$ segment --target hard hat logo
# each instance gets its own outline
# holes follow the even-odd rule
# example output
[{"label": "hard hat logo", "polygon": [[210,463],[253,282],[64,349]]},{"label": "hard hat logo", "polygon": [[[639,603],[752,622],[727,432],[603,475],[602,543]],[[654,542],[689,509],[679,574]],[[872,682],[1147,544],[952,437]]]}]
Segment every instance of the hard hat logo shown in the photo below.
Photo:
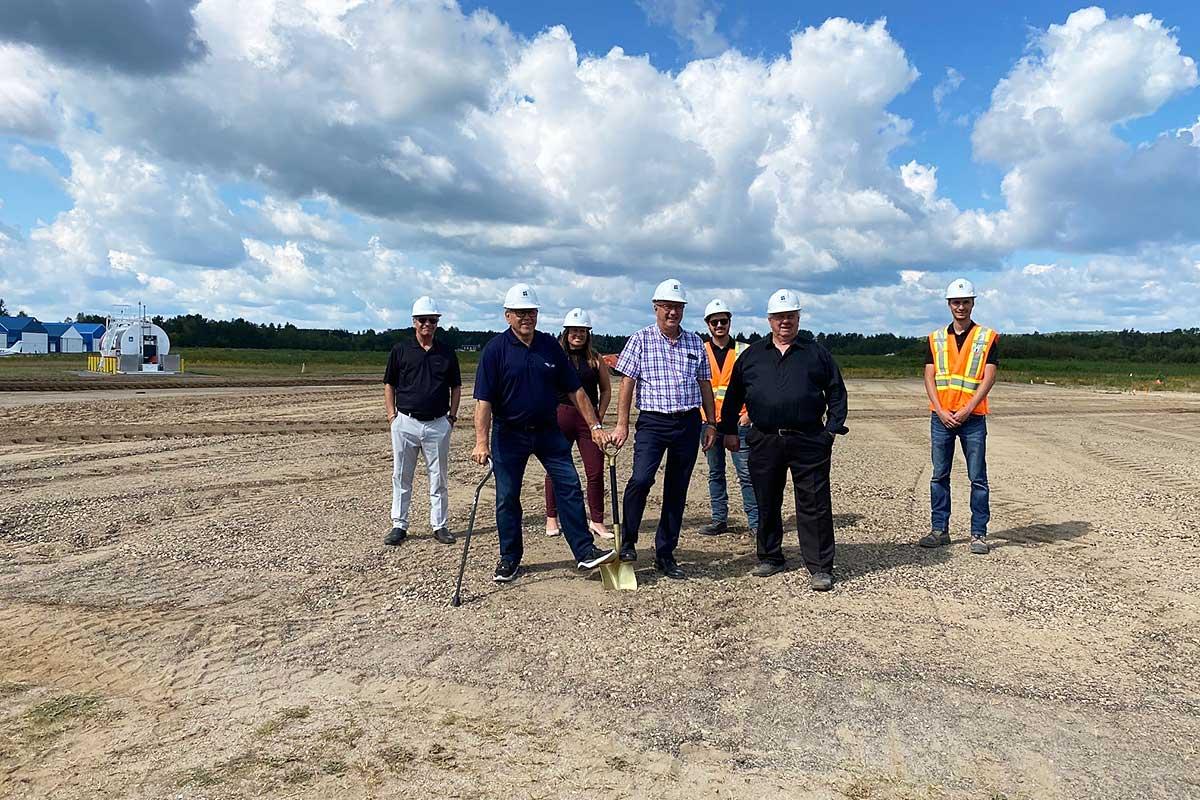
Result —
[{"label": "hard hat logo", "polygon": [[658,284],[653,295],[652,300],[656,302],[660,301],[687,304],[686,293],[682,286],[681,282],[675,279],[666,279]]},{"label": "hard hat logo", "polygon": [[966,279],[960,278],[951,282],[947,288],[945,295],[945,299],[964,299],[977,297],[976,290],[972,282]]},{"label": "hard hat logo", "polygon": [[792,290],[783,289],[770,296],[767,306],[767,313],[771,314],[793,312],[799,312],[801,309],[801,302],[799,294]]}]

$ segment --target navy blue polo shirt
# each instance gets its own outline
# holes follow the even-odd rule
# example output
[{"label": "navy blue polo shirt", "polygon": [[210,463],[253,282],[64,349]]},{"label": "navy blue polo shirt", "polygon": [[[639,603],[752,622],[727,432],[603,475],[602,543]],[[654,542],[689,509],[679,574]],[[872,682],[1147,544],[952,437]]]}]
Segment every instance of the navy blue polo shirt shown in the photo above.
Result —
[{"label": "navy blue polo shirt", "polygon": [[482,351],[477,369],[473,395],[475,399],[491,402],[494,420],[498,423],[517,426],[548,426],[557,424],[558,392],[573,393],[581,387],[580,378],[557,340],[547,333],[535,331],[532,343],[527,347],[510,329],[487,342]]}]

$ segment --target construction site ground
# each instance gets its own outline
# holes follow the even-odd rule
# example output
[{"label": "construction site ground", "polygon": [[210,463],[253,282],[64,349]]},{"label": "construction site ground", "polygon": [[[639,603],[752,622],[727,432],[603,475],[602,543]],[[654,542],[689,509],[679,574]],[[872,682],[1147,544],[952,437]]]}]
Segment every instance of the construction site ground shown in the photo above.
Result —
[{"label": "construction site ground", "polygon": [[[836,442],[832,469],[838,584],[831,593],[812,593],[798,555],[792,511],[785,506],[792,571],[764,580],[748,576],[757,561],[734,488],[732,533],[715,538],[696,535],[710,517],[703,457],[693,475],[679,557],[688,581],[656,578],[648,550],[660,503],[655,489],[644,527],[636,593],[604,592],[598,577],[578,574],[563,539],[544,536],[542,471],[533,463],[525,483],[526,572],[511,586],[490,581],[497,554],[492,485],[484,490],[460,609],[449,604],[461,551],[431,538],[423,467],[418,469],[411,537],[398,549],[381,545],[390,524],[390,444],[379,385],[0,393],[0,796],[12,798],[981,798],[1200,798],[1200,395],[1126,394],[1002,383],[993,393],[987,454],[992,493],[991,555],[968,553],[967,479],[960,454],[955,460],[953,546],[931,551],[913,546],[929,524],[929,420],[918,381],[850,381],[850,434]],[[471,462],[471,402],[466,400],[451,451],[451,528],[462,533],[481,468]]]}]

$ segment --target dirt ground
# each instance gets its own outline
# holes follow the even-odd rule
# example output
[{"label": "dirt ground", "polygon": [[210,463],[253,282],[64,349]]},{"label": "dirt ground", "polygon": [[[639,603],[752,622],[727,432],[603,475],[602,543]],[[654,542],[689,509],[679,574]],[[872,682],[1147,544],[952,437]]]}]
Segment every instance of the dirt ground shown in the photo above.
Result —
[{"label": "dirt ground", "polygon": [[[928,528],[928,419],[917,382],[852,381],[850,435],[838,440],[833,465],[838,585],[830,594],[811,593],[792,533],[787,548],[796,570],[764,581],[747,576],[756,559],[735,498],[736,532],[712,539],[695,535],[709,515],[703,461],[693,477],[680,556],[689,581],[657,580],[643,552],[637,593],[608,592],[572,568],[565,542],[542,535],[541,469],[531,466],[526,485],[526,573],[511,587],[490,582],[497,552],[491,486],[485,488],[460,609],[448,605],[461,547],[440,545],[429,535],[423,470],[418,470],[413,535],[401,548],[384,548],[390,498],[390,443],[376,387],[0,394],[0,796],[19,798],[447,797],[462,798],[1200,798],[1200,507],[1200,395],[1134,395],[1014,385],[996,387],[989,435],[993,553],[974,557],[966,549],[966,484],[960,455],[954,478],[954,546],[930,552],[912,544]],[[452,526],[462,532],[480,468],[470,463],[469,402],[452,448]],[[655,525],[655,497],[643,531]]]}]

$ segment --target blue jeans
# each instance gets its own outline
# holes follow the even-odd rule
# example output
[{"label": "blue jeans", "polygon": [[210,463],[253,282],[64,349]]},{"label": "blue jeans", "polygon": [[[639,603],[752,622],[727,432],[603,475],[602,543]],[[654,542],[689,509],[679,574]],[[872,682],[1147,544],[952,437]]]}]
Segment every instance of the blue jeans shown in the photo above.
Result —
[{"label": "blue jeans", "polygon": [[950,474],[954,455],[956,438],[961,440],[971,486],[970,498],[971,514],[971,535],[985,537],[990,518],[989,493],[985,456],[986,444],[986,415],[973,415],[956,429],[947,428],[935,413],[931,415],[931,437],[932,469],[931,488],[932,530],[948,531],[951,511]]},{"label": "blue jeans", "polygon": [[523,554],[521,489],[525,469],[530,455],[536,456],[543,466],[551,482],[557,506],[560,528],[576,559],[582,561],[595,543],[586,521],[580,481],[572,458],[569,444],[556,423],[534,431],[519,430],[494,424],[492,434],[492,460],[496,483],[496,518],[501,558],[520,565]]},{"label": "blue jeans", "polygon": [[[708,482],[713,522],[728,522],[728,498],[726,478],[726,451],[718,437],[718,444],[711,448],[706,454],[708,466]],[[739,426],[740,451],[730,454],[740,485],[743,504],[749,527],[754,530],[758,530],[758,510],[748,466],[749,448],[745,437],[751,426]]]},{"label": "blue jeans", "polygon": [[673,416],[647,411],[641,412],[636,423],[632,472],[624,493],[623,508],[623,547],[636,545],[648,495],[654,483],[658,469],[665,455],[666,463],[663,485],[662,508],[655,539],[656,560],[662,562],[673,561],[681,530],[688,487],[699,449],[701,426],[700,411],[696,409],[684,415]]}]

